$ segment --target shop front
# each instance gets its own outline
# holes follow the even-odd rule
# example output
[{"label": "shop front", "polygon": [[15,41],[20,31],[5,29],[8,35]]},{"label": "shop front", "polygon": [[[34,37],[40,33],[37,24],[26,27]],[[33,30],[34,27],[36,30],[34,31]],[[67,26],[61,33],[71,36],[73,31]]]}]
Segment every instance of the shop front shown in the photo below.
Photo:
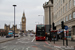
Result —
[{"label": "shop front", "polygon": [[71,36],[71,40],[75,40],[75,26],[72,26]]}]

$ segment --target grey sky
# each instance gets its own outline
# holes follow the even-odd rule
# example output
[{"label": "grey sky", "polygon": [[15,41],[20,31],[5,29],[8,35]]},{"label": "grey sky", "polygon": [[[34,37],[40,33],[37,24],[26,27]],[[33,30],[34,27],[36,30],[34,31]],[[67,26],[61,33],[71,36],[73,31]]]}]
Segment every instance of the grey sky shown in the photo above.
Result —
[{"label": "grey sky", "polygon": [[14,22],[14,7],[11,5],[16,4],[17,5],[16,10],[16,20],[17,28],[20,28],[20,25],[18,24],[20,24],[23,12],[24,11],[25,12],[26,20],[26,30],[35,30],[36,23],[37,25],[39,21],[40,24],[43,23],[43,16],[37,16],[40,15],[44,15],[44,10],[42,6],[44,5],[42,4],[46,2],[49,0],[0,0],[0,28],[4,28],[4,25],[5,23],[9,25],[10,23],[11,27],[13,23],[14,25],[13,20]]}]

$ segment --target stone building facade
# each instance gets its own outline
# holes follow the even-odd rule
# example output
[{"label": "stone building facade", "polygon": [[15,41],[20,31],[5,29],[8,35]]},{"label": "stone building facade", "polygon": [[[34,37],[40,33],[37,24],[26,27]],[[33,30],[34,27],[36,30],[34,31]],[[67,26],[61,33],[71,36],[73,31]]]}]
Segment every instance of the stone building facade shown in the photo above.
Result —
[{"label": "stone building facade", "polygon": [[4,29],[8,32],[10,29],[10,25],[5,24],[4,27]]},{"label": "stone building facade", "polygon": [[43,5],[44,11],[44,20],[45,22],[44,23],[45,25],[50,27],[50,30],[54,30],[52,28],[52,23],[54,22],[53,19],[53,2],[54,1],[50,0],[49,1],[44,3]]},{"label": "stone building facade", "polygon": [[69,30],[68,35],[70,40],[75,40],[75,0],[53,0],[53,8],[54,18],[54,22],[57,28],[57,30],[61,29],[61,21],[64,21],[64,24],[68,26],[69,27],[68,32]]},{"label": "stone building facade", "polygon": [[[5,24],[4,29],[5,30],[8,32],[10,30],[14,31],[14,24],[11,29],[10,26],[10,25]],[[19,33],[20,31],[21,30],[17,29],[17,25],[15,25],[15,33]]]},{"label": "stone building facade", "polygon": [[45,25],[47,25],[51,24],[52,26],[53,20],[53,2],[52,4],[51,0],[47,1],[49,2],[45,2],[43,5],[44,11],[45,16],[44,14],[45,18],[44,16],[45,21]]}]

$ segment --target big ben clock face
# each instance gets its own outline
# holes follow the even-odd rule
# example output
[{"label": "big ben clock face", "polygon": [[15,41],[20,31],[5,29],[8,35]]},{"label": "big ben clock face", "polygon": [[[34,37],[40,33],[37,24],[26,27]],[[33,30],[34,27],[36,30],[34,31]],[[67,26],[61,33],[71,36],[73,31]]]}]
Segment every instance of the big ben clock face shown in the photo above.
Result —
[{"label": "big ben clock face", "polygon": [[24,22],[24,19],[23,20]]}]

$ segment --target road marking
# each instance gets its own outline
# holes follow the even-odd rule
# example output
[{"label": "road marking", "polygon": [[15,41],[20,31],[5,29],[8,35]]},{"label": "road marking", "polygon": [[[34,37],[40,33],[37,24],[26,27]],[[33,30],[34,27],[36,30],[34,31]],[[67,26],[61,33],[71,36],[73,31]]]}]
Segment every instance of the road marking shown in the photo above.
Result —
[{"label": "road marking", "polygon": [[30,40],[29,38],[28,40]]},{"label": "road marking", "polygon": [[23,43],[30,43],[28,42],[19,41],[15,43],[17,44],[18,42]]},{"label": "road marking", "polygon": [[45,41],[46,45],[47,44],[49,43]]},{"label": "road marking", "polygon": [[18,43],[17,41],[16,44]]},{"label": "road marking", "polygon": [[35,36],[32,41],[30,42],[33,42],[35,40]]},{"label": "road marking", "polygon": [[15,49],[13,50],[17,50],[19,49]]},{"label": "road marking", "polygon": [[8,47],[6,46],[2,47],[4,48]]},{"label": "road marking", "polygon": [[24,48],[21,49],[24,50]]},{"label": "road marking", "polygon": [[18,40],[20,40],[19,38]]},{"label": "road marking", "polygon": [[58,46],[57,46],[53,46],[57,48],[62,48]]},{"label": "road marking", "polygon": [[50,44],[49,43],[45,41],[46,44],[50,46]]},{"label": "road marking", "polygon": [[24,43],[30,43],[28,42],[19,41],[17,42]]},{"label": "road marking", "polygon": [[31,47],[27,47],[29,48],[26,48],[26,50],[27,50]]},{"label": "road marking", "polygon": [[44,47],[51,49],[53,49],[48,46],[44,45]]},{"label": "road marking", "polygon": [[31,46],[37,48],[39,47],[36,46]]},{"label": "road marking", "polygon": [[16,50],[15,48],[14,50]]},{"label": "road marking", "polygon": [[28,42],[21,42],[24,43],[30,43]]},{"label": "road marking", "polygon": [[39,43],[34,43],[37,45],[39,45]]},{"label": "road marking", "polygon": [[38,48],[35,49],[38,50]]}]

